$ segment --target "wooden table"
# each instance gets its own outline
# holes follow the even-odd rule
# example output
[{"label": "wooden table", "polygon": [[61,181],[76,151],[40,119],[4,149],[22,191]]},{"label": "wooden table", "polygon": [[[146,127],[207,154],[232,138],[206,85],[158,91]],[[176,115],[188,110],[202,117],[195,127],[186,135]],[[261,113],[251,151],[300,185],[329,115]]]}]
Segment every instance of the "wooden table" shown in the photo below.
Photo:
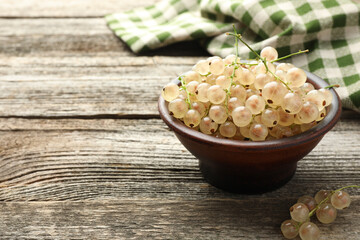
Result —
[{"label": "wooden table", "polygon": [[[157,98],[163,85],[207,55],[196,43],[184,43],[152,52],[147,55],[135,56],[107,27],[102,15],[118,11],[122,11],[157,2],[153,0],[126,1],[122,0],[74,0],[70,1],[58,0],[0,0],[0,128],[0,239],[282,239],[279,228],[282,221],[289,218],[289,208],[300,195],[314,194],[321,189],[335,189],[342,186],[360,183],[360,115],[351,111],[344,111],[341,120],[336,126],[309,155],[299,162],[297,172],[290,182],[278,190],[260,195],[231,194],[212,187],[204,181],[199,171],[197,161],[179,142],[160,119],[157,110]],[[353,204],[347,209],[340,212],[338,218],[334,224],[320,226],[324,239],[360,239],[360,191],[350,190],[353,196]]]}]

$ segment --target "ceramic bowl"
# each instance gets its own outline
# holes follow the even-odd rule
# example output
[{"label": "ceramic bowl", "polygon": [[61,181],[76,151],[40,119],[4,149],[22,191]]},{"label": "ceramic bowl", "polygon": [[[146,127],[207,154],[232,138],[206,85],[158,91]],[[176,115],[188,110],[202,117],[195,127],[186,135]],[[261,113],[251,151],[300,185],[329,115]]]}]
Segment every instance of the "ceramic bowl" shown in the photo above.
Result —
[{"label": "ceramic bowl", "polygon": [[[339,119],[341,114],[341,101],[336,93],[332,88],[333,100],[331,105],[327,107],[327,116],[319,123],[308,131],[292,137],[275,140],[258,142],[246,141],[239,141],[213,137],[194,130],[187,127],[179,120],[169,115],[167,107],[167,102],[160,96],[158,103],[159,112],[162,119],[175,134],[180,141],[199,161],[200,170],[207,182],[221,189],[232,192],[245,193],[258,193],[272,190],[281,186],[290,180],[296,171],[298,161],[308,154],[320,141],[329,130],[331,130]],[[326,87],[328,84],[316,75],[306,72],[308,78],[307,81],[313,84],[317,88]]]}]

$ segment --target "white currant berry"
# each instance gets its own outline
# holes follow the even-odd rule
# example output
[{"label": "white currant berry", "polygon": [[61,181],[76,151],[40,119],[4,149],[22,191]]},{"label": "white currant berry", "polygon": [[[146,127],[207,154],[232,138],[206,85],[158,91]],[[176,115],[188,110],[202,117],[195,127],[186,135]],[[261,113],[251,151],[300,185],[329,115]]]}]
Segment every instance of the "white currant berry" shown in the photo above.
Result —
[{"label": "white currant berry", "polygon": [[271,61],[277,59],[278,57],[278,53],[276,49],[270,46],[266,46],[268,47],[263,48],[261,52],[260,51],[260,56],[264,58],[266,58],[267,61]]}]

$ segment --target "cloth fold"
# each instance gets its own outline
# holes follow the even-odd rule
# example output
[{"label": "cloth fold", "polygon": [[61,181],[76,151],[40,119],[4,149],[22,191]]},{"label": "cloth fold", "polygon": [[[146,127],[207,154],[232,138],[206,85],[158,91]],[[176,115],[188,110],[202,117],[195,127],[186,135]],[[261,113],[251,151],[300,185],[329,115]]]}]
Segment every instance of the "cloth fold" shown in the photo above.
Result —
[{"label": "cloth fold", "polygon": [[[211,54],[224,57],[235,52],[233,38],[226,35],[225,33],[232,30],[232,23],[234,23],[246,42],[258,53],[264,46],[274,46],[278,51],[281,57],[300,50],[309,49],[309,53],[294,56],[286,60],[323,78],[331,84],[338,84],[342,86],[336,90],[340,96],[344,107],[360,112],[360,3],[350,0],[315,0],[311,1],[301,0],[294,1],[280,0],[165,0],[148,7],[135,9],[127,12],[107,15],[106,20],[109,26],[135,53],[139,53],[171,44],[175,42],[198,39],[202,41],[203,45]],[[246,46],[239,44],[240,57],[246,59],[255,57]]]}]

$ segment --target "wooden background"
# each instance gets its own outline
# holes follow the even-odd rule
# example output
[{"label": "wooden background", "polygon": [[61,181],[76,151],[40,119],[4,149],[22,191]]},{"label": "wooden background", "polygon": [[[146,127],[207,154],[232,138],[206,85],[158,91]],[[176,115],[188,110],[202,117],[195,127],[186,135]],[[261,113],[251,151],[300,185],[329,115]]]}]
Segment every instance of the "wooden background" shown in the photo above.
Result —
[{"label": "wooden background", "polygon": [[[179,142],[160,119],[157,110],[157,100],[161,87],[179,74],[187,70],[198,60],[206,57],[207,53],[194,42],[178,44],[139,56],[134,55],[106,26],[103,15],[157,2],[153,0],[126,1],[122,0],[74,0],[70,1],[58,0],[0,0],[0,239],[282,239],[279,228],[282,221],[289,218],[288,208],[303,194],[314,195],[319,189],[335,189],[345,185],[360,184],[360,115],[351,111],[344,111],[341,120],[336,126],[309,155],[299,162],[297,172],[290,182],[278,190],[260,195],[231,194],[212,187],[204,181],[199,171],[197,161]],[[360,239],[360,191],[350,190],[354,200],[350,208],[340,212],[335,223],[328,225],[319,225],[323,235],[322,239]]]}]

